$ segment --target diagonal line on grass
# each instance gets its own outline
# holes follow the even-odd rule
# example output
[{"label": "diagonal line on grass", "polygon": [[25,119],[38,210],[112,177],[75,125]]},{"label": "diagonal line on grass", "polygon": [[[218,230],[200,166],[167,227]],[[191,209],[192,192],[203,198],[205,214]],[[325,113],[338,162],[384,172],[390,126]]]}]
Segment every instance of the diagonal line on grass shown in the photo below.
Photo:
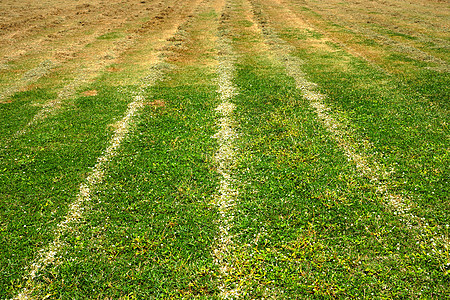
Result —
[{"label": "diagonal line on grass", "polygon": [[[96,185],[101,183],[111,160],[115,158],[124,139],[127,137],[136,118],[140,113],[145,104],[144,89],[154,86],[157,82],[162,80],[166,70],[170,70],[173,66],[165,62],[165,55],[164,50],[160,50],[157,60],[150,69],[149,73],[141,79],[141,84],[137,92],[134,92],[133,100],[129,105],[124,117],[113,126],[115,129],[114,134],[109,142],[109,146],[105,149],[104,154],[97,159],[97,162],[86,179],[80,186],[76,200],[69,205],[68,212],[63,221],[58,224],[54,233],[55,239],[47,247],[42,249],[38,252],[34,261],[29,267],[27,273],[24,277],[26,281],[22,290],[14,299],[30,299],[32,293],[39,287],[35,280],[38,276],[39,272],[55,260],[58,253],[64,245],[63,235],[67,233],[74,227],[76,222],[80,221],[83,217],[83,212],[89,208],[85,205],[89,202],[92,193],[95,189]],[[172,37],[178,35],[180,28],[174,32],[166,40],[167,44]],[[186,18],[182,23],[186,23],[190,20]],[[200,2],[196,2],[194,7],[198,6]]]},{"label": "diagonal line on grass", "polygon": [[128,135],[131,124],[139,113],[144,104],[144,98],[141,91],[133,100],[129,105],[124,117],[114,125],[116,129],[110,142],[103,155],[97,159],[97,162],[89,176],[86,179],[86,183],[80,184],[79,192],[75,201],[70,204],[67,215],[63,221],[57,225],[54,241],[45,249],[40,250],[35,261],[31,266],[27,276],[27,281],[24,288],[15,299],[27,299],[36,287],[33,280],[37,277],[39,271],[44,268],[50,263],[54,261],[57,254],[64,244],[62,237],[73,225],[73,224],[81,219],[85,208],[85,203],[90,201],[92,191],[96,185],[102,182],[106,170],[111,160],[115,157],[120,146],[124,139]]},{"label": "diagonal line on grass", "polygon": [[14,299],[29,299],[31,295],[38,287],[35,281],[39,272],[55,260],[58,253],[64,245],[63,236],[75,226],[75,223],[82,219],[84,212],[87,208],[86,204],[90,201],[91,196],[97,184],[101,183],[112,159],[116,157],[123,140],[127,137],[136,118],[145,104],[144,89],[153,86],[162,79],[165,70],[169,68],[168,64],[164,62],[160,60],[151,69],[151,73],[142,79],[142,83],[139,89],[135,94],[132,101],[129,105],[124,117],[113,126],[115,129],[114,134],[109,143],[102,156],[97,159],[97,162],[86,179],[80,186],[76,200],[69,205],[68,212],[63,221],[58,224],[54,233],[55,239],[47,247],[40,250],[37,255],[33,263],[29,266],[27,275],[25,275],[26,282],[23,289]]},{"label": "diagonal line on grass", "polygon": [[105,61],[100,59],[107,55],[117,58],[121,53],[130,47],[130,45],[136,41],[130,39],[131,35],[126,37],[122,39],[122,43],[116,43],[113,48],[106,51],[98,56],[97,63],[91,64],[89,68],[82,70],[81,73],[59,91],[56,99],[50,101],[44,104],[43,108],[38,112],[34,116],[24,127],[16,132],[7,142],[11,142],[11,140],[17,139],[28,131],[30,127],[45,119],[57,110],[65,100],[72,98],[75,94],[77,89],[87,83],[98,75],[98,72],[108,64],[114,63],[111,61]]},{"label": "diagonal line on grass", "polygon": [[86,202],[90,201],[91,194],[96,185],[102,182],[106,170],[111,160],[117,155],[117,151],[126,136],[129,132],[131,124],[143,106],[144,98],[141,91],[139,95],[135,96],[133,100],[129,105],[124,117],[114,125],[116,129],[110,142],[103,155],[97,159],[97,162],[89,176],[86,179],[86,183],[80,184],[79,192],[75,201],[70,204],[67,214],[62,222],[58,224],[55,233],[55,239],[48,247],[40,250],[35,261],[31,265],[28,275],[26,276],[27,280],[24,289],[13,299],[28,299],[30,295],[37,287],[34,281],[37,276],[39,271],[55,260],[56,256],[64,244],[62,237],[75,223],[81,219],[84,211]]},{"label": "diagonal line on grass", "polygon": [[[267,21],[255,16],[261,28],[261,20],[264,25],[261,30],[269,48],[274,55],[274,58],[285,66],[287,74],[295,80],[296,86],[302,93],[303,97],[309,101],[310,105],[316,113],[328,132],[330,132],[332,137],[343,150],[347,157],[354,162],[358,170],[364,175],[370,178],[376,187],[378,192],[383,196],[389,207],[393,209],[395,214],[402,218],[409,229],[413,229],[413,223],[417,223],[421,229],[425,229],[426,224],[426,220],[410,212],[414,205],[410,199],[406,199],[402,196],[389,190],[387,183],[383,182],[382,178],[389,178],[389,173],[385,171],[385,168],[374,159],[370,160],[368,156],[363,153],[359,153],[355,149],[359,148],[360,144],[353,141],[353,137],[351,132],[347,128],[352,127],[347,124],[343,124],[334,117],[331,108],[324,103],[326,96],[317,91],[317,84],[309,81],[301,68],[302,60],[289,54],[294,48],[281,39],[272,28],[270,28]],[[423,241],[430,245],[433,250],[434,254],[443,255],[450,250],[450,241],[448,236],[435,236],[435,242]],[[371,146],[369,141],[361,141],[366,149],[370,149]],[[250,0],[251,6],[255,7],[255,4]]]}]

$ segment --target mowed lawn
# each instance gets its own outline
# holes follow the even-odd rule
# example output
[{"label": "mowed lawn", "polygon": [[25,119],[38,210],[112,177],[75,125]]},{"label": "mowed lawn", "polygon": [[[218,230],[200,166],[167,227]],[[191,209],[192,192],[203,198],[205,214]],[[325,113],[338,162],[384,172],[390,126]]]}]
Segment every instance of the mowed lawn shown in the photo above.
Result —
[{"label": "mowed lawn", "polygon": [[449,4],[441,1],[373,1],[247,0],[119,1],[101,2],[57,1],[16,3],[8,0],[0,4],[0,299],[450,299],[449,86]]}]

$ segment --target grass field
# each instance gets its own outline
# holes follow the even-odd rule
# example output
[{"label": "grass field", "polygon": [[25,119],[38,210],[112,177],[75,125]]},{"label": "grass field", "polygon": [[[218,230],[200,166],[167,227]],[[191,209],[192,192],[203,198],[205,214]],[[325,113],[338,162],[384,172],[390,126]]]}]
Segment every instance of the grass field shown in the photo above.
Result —
[{"label": "grass field", "polygon": [[450,43],[450,6],[447,1],[357,0],[342,1],[286,0],[203,0],[21,1],[4,0],[0,5],[0,299],[450,299],[450,159],[449,155]]}]

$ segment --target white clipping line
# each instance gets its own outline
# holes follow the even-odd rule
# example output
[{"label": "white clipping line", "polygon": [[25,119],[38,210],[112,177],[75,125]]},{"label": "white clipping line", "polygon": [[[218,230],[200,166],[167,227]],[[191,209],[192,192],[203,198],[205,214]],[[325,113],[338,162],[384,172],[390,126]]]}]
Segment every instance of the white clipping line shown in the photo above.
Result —
[{"label": "white clipping line", "polygon": [[[97,77],[99,72],[107,65],[113,63],[118,56],[129,47],[129,45],[136,41],[128,39],[132,35],[128,35],[127,37],[114,44],[113,48],[107,50],[99,54],[96,58],[98,62],[89,66],[87,69],[79,70],[80,74],[76,76],[73,80],[62,88],[58,93],[57,98],[44,104],[41,110],[35,114],[33,118],[21,129],[17,131],[7,143],[21,136],[27,132],[31,126],[46,118],[53,113],[63,104],[65,100],[69,99],[75,95],[77,89],[86,84],[91,80]],[[109,56],[115,59],[107,61],[101,58]]]},{"label": "white clipping line", "polygon": [[34,281],[40,271],[55,260],[56,256],[65,244],[62,240],[63,235],[73,227],[75,222],[81,219],[86,208],[86,203],[90,201],[92,191],[96,185],[102,182],[105,173],[111,160],[117,155],[117,152],[123,141],[129,132],[130,126],[145,104],[145,99],[142,95],[144,92],[144,88],[153,86],[162,78],[164,69],[168,70],[171,66],[162,62],[157,62],[151,69],[150,74],[143,78],[143,82],[140,88],[129,105],[124,117],[113,126],[115,129],[114,134],[102,156],[97,159],[97,162],[89,175],[86,179],[86,183],[81,183],[76,200],[69,205],[68,212],[63,221],[58,224],[54,234],[55,238],[49,246],[40,250],[35,260],[28,269],[28,273],[24,277],[26,280],[25,286],[22,290],[14,299],[30,299],[30,295],[38,287]]},{"label": "white clipping line", "polygon": [[[315,111],[319,118],[325,126],[326,130],[331,133],[336,142],[344,151],[347,157],[354,162],[357,168],[361,173],[370,178],[375,185],[378,192],[382,194],[385,200],[394,211],[394,214],[402,217],[409,229],[413,228],[413,222],[419,224],[419,228],[423,228],[426,223],[426,219],[418,216],[411,212],[412,206],[407,199],[400,195],[390,191],[387,184],[381,180],[380,175],[387,178],[389,175],[377,161],[370,161],[366,155],[357,152],[358,145],[348,139],[348,132],[342,124],[330,115],[330,108],[323,103],[325,96],[315,90],[315,84],[308,81],[301,74],[300,65],[301,63],[299,59],[290,56],[286,54],[284,59],[288,75],[292,77],[296,82],[297,88],[302,91],[303,97],[309,101],[310,105]],[[442,255],[450,249],[450,245],[448,237],[444,236],[434,236],[434,241],[426,241],[435,254]],[[366,143],[366,147],[370,147],[370,143]]]},{"label": "white clipping line", "polygon": [[225,281],[233,267],[229,260],[234,248],[229,230],[233,221],[233,208],[238,195],[235,185],[231,168],[235,161],[235,151],[234,142],[237,136],[234,128],[237,124],[233,118],[233,114],[235,107],[230,101],[237,93],[232,81],[234,74],[234,58],[229,40],[222,36],[218,40],[219,50],[224,54],[219,59],[219,64],[217,69],[218,75],[218,91],[220,99],[220,103],[215,109],[220,116],[217,122],[220,130],[212,137],[218,139],[219,148],[215,155],[215,159],[218,167],[217,170],[221,177],[216,202],[220,215],[219,233],[216,239],[217,247],[214,251],[215,261],[219,267],[221,283],[219,287],[221,299],[236,299],[239,295],[237,289],[230,290]]},{"label": "white clipping line", "polygon": [[[304,98],[308,100],[311,106],[315,111],[327,130],[343,150],[348,158],[354,162],[358,170],[364,175],[369,177],[376,186],[378,192],[382,194],[389,207],[393,209],[395,214],[403,217],[408,228],[413,228],[412,222],[418,223],[421,228],[426,220],[411,213],[412,205],[400,195],[389,191],[388,185],[380,179],[380,175],[387,178],[390,174],[382,169],[385,169],[376,161],[370,161],[368,156],[356,151],[359,145],[353,142],[348,138],[349,132],[343,124],[332,117],[330,113],[331,109],[322,101],[327,97],[316,90],[317,84],[307,80],[305,73],[301,70],[302,60],[289,54],[293,47],[287,44],[284,40],[280,39],[274,31],[266,25],[263,31],[267,43],[277,60],[285,66],[288,75],[294,79],[296,83],[296,87],[302,92]],[[447,236],[436,236],[434,240],[438,243],[431,243],[427,242],[432,248],[434,253],[441,255],[450,249],[450,244]],[[370,143],[365,141],[365,148],[370,147]]]},{"label": "white clipping line", "polygon": [[58,224],[54,234],[55,238],[49,246],[40,250],[35,260],[28,269],[28,273],[24,277],[26,280],[25,286],[22,290],[14,299],[29,299],[32,292],[38,287],[34,281],[40,271],[55,260],[56,256],[65,244],[62,240],[63,235],[73,227],[75,222],[81,219],[86,208],[86,203],[90,201],[92,191],[96,185],[102,182],[105,173],[111,160],[117,155],[117,152],[124,139],[128,134],[132,123],[144,105],[145,99],[142,95],[145,87],[150,87],[163,77],[162,69],[168,69],[169,65],[159,62],[152,67],[152,72],[144,78],[140,89],[134,97],[132,102],[128,105],[128,108],[124,116],[120,121],[116,122],[113,128],[116,128],[107,148],[102,156],[97,159],[97,162],[89,175],[86,179],[86,183],[81,183],[76,200],[69,205],[68,212],[63,221]]},{"label": "white clipping line", "polygon": [[151,87],[161,80],[165,72],[173,68],[171,64],[164,62],[163,55],[159,55],[157,61],[150,69],[149,74],[141,79],[142,83],[138,91],[134,93],[133,102],[130,103],[124,117],[112,127],[116,128],[107,148],[102,156],[97,159],[97,162],[87,178],[85,183],[81,183],[76,200],[69,205],[68,212],[63,221],[57,225],[57,228],[54,233],[55,238],[51,244],[39,251],[35,260],[28,268],[28,273],[23,277],[26,281],[24,287],[18,295],[11,299],[30,299],[32,293],[39,287],[36,283],[35,280],[39,272],[56,259],[56,256],[64,246],[63,237],[70,229],[74,227],[74,223],[83,217],[83,213],[87,207],[86,203],[90,201],[92,192],[97,184],[101,183],[111,160],[115,157],[120,146],[124,139],[128,135],[131,126],[137,116],[145,104],[145,99],[143,95],[145,88]]},{"label": "white clipping line", "polygon": [[46,248],[40,250],[36,260],[31,265],[28,273],[25,277],[27,280],[24,288],[14,299],[29,299],[31,293],[37,288],[34,281],[39,271],[55,260],[56,256],[65,243],[60,239],[71,227],[75,222],[81,218],[85,209],[85,203],[90,201],[92,190],[95,186],[103,180],[104,174],[111,160],[117,155],[117,151],[129,131],[130,125],[144,104],[144,97],[138,94],[129,105],[125,115],[122,119],[116,123],[114,135],[111,140],[103,155],[97,159],[97,162],[89,176],[87,177],[86,182],[81,184],[76,200],[70,204],[67,215],[63,221],[57,225],[54,241]]},{"label": "white clipping line", "polygon": [[[266,39],[266,43],[274,54],[276,60],[277,60],[285,66],[288,75],[295,80],[296,86],[302,93],[304,98],[308,100],[311,106],[315,111],[319,118],[325,126],[326,130],[330,132],[338,144],[344,149],[346,156],[354,162],[359,170],[364,174],[371,177],[371,181],[380,182],[379,178],[377,174],[381,168],[376,162],[368,163],[368,159],[363,155],[356,152],[357,145],[350,142],[344,137],[348,136],[348,132],[340,128],[345,128],[340,122],[336,120],[329,114],[330,108],[323,103],[325,96],[316,91],[317,84],[307,80],[305,73],[301,70],[302,60],[289,54],[290,51],[296,48],[287,44],[284,40],[280,39],[276,33],[266,24],[263,31],[263,35]],[[385,195],[392,207],[402,213],[409,211],[410,207],[404,202],[400,196],[394,195],[395,196]],[[377,189],[384,194],[388,193],[386,186],[380,183]]]}]

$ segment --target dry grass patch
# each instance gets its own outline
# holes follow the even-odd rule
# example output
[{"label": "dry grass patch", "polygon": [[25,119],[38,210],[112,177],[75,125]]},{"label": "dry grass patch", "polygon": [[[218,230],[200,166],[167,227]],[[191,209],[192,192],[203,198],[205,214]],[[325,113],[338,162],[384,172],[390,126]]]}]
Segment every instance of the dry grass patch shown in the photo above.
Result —
[{"label": "dry grass patch", "polygon": [[84,91],[82,94],[85,96],[95,96],[99,93],[98,92],[97,90],[87,90],[89,91]]},{"label": "dry grass patch", "polygon": [[[306,1],[301,4],[286,0],[281,0],[286,5],[294,9],[298,15],[307,20],[336,42],[345,47],[349,52],[365,58],[378,64],[382,68],[394,72],[402,72],[403,67],[409,68],[413,63],[393,65],[389,57],[392,53],[401,53],[416,61],[419,65],[425,63],[439,71],[448,71],[448,54],[442,49],[449,49],[450,44],[446,38],[447,34],[441,26],[444,22],[446,13],[440,14],[436,7],[426,5],[409,9],[407,3],[400,5],[396,4],[393,11],[390,1],[382,4],[376,1],[359,1],[341,2],[337,1],[325,2],[318,2]],[[423,22],[424,18],[429,20]]]},{"label": "dry grass patch", "polygon": [[[114,85],[132,85],[139,84],[138,78],[144,74],[146,74],[151,67],[160,57],[158,56],[170,57],[168,49],[173,50],[168,43],[170,39],[174,39],[180,30],[180,26],[188,21],[195,8],[200,4],[201,0],[193,0],[185,2],[163,9],[161,13],[155,16],[135,31],[139,36],[135,43],[120,58],[112,68],[120,69],[120,72],[110,72],[111,74],[104,79],[107,84]],[[171,46],[179,47],[180,44]]]},{"label": "dry grass patch", "polygon": [[156,100],[149,102],[145,102],[144,105],[146,105],[156,108],[164,108],[166,106],[166,102],[164,100],[160,99],[156,99]]},{"label": "dry grass patch", "polygon": [[[139,25],[141,21],[129,16],[132,11],[141,12],[142,8],[137,7],[131,1],[127,5],[109,2],[107,6],[100,5],[78,6],[72,11],[68,11],[66,18],[68,23],[62,24],[63,29],[47,34],[45,38],[37,41],[31,40],[34,36],[24,41],[25,49],[20,49],[19,43],[8,43],[0,46],[0,53],[14,53],[7,57],[3,65],[7,66],[13,63],[13,68],[2,68],[7,76],[3,76],[2,85],[6,86],[5,94],[11,94],[21,89],[17,82],[24,82],[24,78],[19,78],[22,74],[25,78],[27,73],[37,70],[36,64],[43,60],[50,61],[57,66],[58,73],[47,80],[43,79],[43,88],[47,83],[53,85],[64,84],[63,77],[78,73],[89,74],[95,77],[104,66],[111,63],[125,50],[132,44],[134,38],[130,35],[117,39],[123,34],[115,33],[115,30],[124,31]],[[32,79],[36,82],[43,76]],[[25,65],[20,69],[14,66],[20,66]],[[50,7],[53,3],[47,3]],[[86,9],[87,13],[81,13]],[[15,49],[7,48],[11,46]],[[27,72],[27,68],[32,69]],[[88,66],[84,69],[83,65]]]}]

